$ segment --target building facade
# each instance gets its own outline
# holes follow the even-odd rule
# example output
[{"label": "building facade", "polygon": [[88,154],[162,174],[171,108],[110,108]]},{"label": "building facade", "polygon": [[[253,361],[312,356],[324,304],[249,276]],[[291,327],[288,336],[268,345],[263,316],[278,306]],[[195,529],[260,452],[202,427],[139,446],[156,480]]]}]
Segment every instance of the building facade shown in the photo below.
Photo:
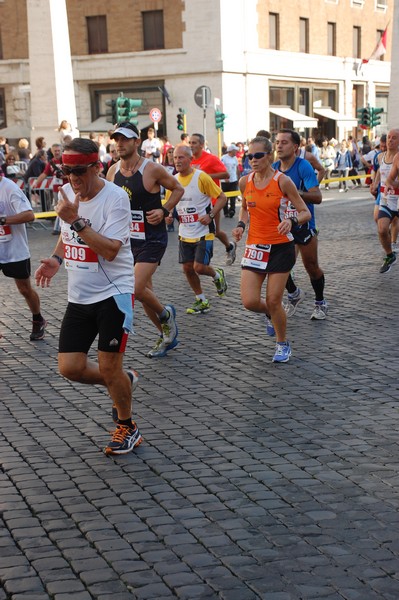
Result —
[{"label": "building facade", "polygon": [[[141,129],[150,125],[149,110],[157,106],[163,114],[158,130],[176,143],[180,134],[176,125],[179,108],[186,110],[188,132],[204,132],[212,149],[216,148],[215,106],[226,114],[224,137],[226,142],[250,139],[261,128],[275,132],[281,127],[293,127],[307,135],[342,138],[350,134],[362,134],[357,128],[357,109],[369,105],[384,108],[380,130],[384,130],[387,119],[392,35],[388,26],[388,46],[385,55],[362,66],[360,60],[369,58],[393,14],[392,0],[217,0],[111,0],[104,4],[94,0],[66,0],[77,123],[81,132],[108,130],[111,125],[106,122],[107,102],[122,93],[129,98],[143,99],[139,117]],[[29,8],[60,0],[0,0],[0,131],[19,131],[34,138],[41,134],[43,119],[37,99],[33,103],[31,79],[34,72],[36,96],[43,88],[50,96],[52,74],[38,72],[29,55],[43,41],[35,38],[40,27],[40,10],[29,12]],[[202,87],[209,88],[211,94],[205,107],[195,100],[195,92]],[[62,94],[62,77],[54,82],[54,96]],[[64,117],[60,112],[49,126],[53,132]],[[44,43],[36,57],[54,50]],[[55,40],[55,51],[62,51]]]}]

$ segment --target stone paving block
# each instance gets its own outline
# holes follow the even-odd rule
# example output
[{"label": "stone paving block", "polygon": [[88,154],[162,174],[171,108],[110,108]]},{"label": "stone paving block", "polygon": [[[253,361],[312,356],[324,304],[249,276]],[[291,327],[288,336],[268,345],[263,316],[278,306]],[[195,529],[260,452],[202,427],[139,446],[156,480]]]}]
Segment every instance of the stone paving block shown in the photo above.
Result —
[{"label": "stone paving block", "polygon": [[44,592],[44,587],[39,577],[35,575],[36,576],[25,577],[22,579],[11,579],[4,582],[4,590],[11,596],[18,593],[35,593]]},{"label": "stone paving block", "polygon": [[62,579],[60,578],[54,581],[50,582],[46,582],[46,588],[49,594],[53,594],[55,595],[63,593],[67,593],[75,595],[75,593],[85,591],[83,582],[71,576],[68,578]]},{"label": "stone paving block", "polygon": [[193,600],[199,598],[206,600],[215,598],[215,592],[209,586],[205,585],[188,585],[190,586],[185,586],[174,589],[175,595],[179,598],[186,600]]},{"label": "stone paving block", "polygon": [[152,599],[155,600],[159,600],[159,598],[171,598],[176,597],[170,589],[163,583],[157,584],[150,584],[134,590],[135,597],[140,600],[148,600]]},{"label": "stone paving block", "polygon": [[94,583],[103,582],[107,582],[107,583],[118,580],[118,576],[113,569],[104,566],[104,567],[96,569],[90,569],[90,565],[86,566],[85,560],[79,571],[79,576],[85,585],[89,586]]}]

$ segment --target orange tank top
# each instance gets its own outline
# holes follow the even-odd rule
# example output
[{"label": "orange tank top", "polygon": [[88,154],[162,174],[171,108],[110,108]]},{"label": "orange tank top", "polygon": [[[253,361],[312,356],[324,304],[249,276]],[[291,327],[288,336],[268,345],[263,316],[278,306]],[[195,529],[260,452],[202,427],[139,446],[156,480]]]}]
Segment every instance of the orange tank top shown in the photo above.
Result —
[{"label": "orange tank top", "polygon": [[277,229],[280,222],[284,219],[289,200],[284,197],[279,185],[278,181],[282,173],[276,170],[271,180],[264,188],[260,189],[255,187],[253,172],[248,175],[244,193],[248,211],[250,216],[248,233],[247,244],[277,244],[286,243],[293,240],[292,234],[281,235]]}]

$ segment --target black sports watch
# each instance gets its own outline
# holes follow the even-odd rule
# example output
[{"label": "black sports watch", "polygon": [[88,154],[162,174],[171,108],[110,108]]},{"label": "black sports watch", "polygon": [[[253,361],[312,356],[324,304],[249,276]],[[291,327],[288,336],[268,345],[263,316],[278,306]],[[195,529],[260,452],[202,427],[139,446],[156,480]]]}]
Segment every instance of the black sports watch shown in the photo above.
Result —
[{"label": "black sports watch", "polygon": [[0,219],[0,226],[4,226],[6,223],[6,221],[7,217],[5,216],[1,216]]},{"label": "black sports watch", "polygon": [[70,225],[70,228],[76,232],[79,232],[83,230],[87,225],[87,224],[83,218],[80,218],[76,220]]},{"label": "black sports watch", "polygon": [[164,213],[166,219],[167,216],[168,217],[169,217],[170,211],[165,207],[163,206],[161,207]]}]

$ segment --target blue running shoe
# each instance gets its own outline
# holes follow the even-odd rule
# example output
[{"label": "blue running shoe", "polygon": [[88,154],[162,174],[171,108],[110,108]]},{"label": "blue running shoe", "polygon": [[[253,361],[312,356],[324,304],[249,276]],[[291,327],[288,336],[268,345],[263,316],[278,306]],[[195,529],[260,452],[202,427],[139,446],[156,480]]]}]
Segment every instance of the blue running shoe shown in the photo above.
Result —
[{"label": "blue running shoe", "polygon": [[291,348],[289,342],[285,342],[281,343],[277,342],[276,344],[276,348],[274,356],[272,362],[283,363],[288,362],[291,355]]},{"label": "blue running shoe", "polygon": [[176,337],[170,344],[166,344],[163,337],[159,337],[154,347],[148,352],[146,356],[150,358],[160,358],[165,356],[169,350],[173,349],[178,345],[179,341]]},{"label": "blue running shoe", "polygon": [[176,317],[176,311],[173,305],[166,305],[165,308],[169,313],[169,317],[163,322],[161,322],[161,326],[163,337],[165,344],[170,344],[174,342],[178,335],[178,330],[175,317]]}]

